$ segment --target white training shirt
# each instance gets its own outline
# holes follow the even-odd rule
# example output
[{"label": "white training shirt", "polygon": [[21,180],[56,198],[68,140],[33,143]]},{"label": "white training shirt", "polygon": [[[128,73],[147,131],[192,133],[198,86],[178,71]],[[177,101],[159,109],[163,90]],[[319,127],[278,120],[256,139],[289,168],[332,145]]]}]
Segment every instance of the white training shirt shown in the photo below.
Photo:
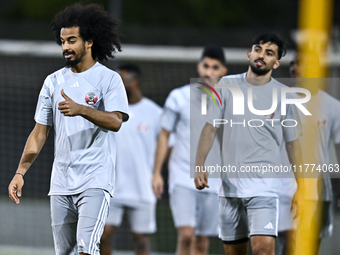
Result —
[{"label": "white training shirt", "polygon": [[[245,105],[244,110],[244,115],[233,115],[233,99],[231,93],[228,89],[218,89],[223,103],[223,107],[215,106],[211,100],[208,112],[208,123],[214,125],[214,119],[225,119],[229,123],[222,125],[217,124],[214,126],[223,128],[222,153],[222,164],[225,166],[235,166],[236,172],[232,173],[222,173],[222,184],[219,191],[219,196],[228,197],[239,197],[272,196],[277,197],[281,187],[280,172],[277,173],[276,178],[264,178],[265,175],[260,172],[240,172],[249,169],[262,169],[263,166],[281,166],[280,146],[284,140],[286,142],[292,141],[298,138],[298,131],[297,127],[282,127],[281,122],[287,119],[297,119],[295,109],[291,105],[287,105],[287,114],[281,117],[281,96],[280,89],[286,86],[271,78],[269,82],[261,86],[254,86],[248,83],[246,79],[246,73],[241,74],[226,76],[221,79],[219,84],[229,84],[238,87],[243,92]],[[278,89],[277,106],[275,111],[271,114],[264,116],[252,114],[247,107],[248,97],[248,88],[252,89],[254,108],[258,110],[266,110],[271,108],[273,101],[272,96],[274,87]],[[258,127],[250,127],[252,126],[261,126],[261,120],[264,126]],[[291,125],[294,123],[290,122],[284,125]],[[287,97],[292,97],[288,92]]]},{"label": "white training shirt", "polygon": [[110,111],[118,111],[123,113],[123,122],[128,119],[127,111],[128,107],[127,99],[125,89],[120,76],[115,72],[109,69],[97,62],[96,64],[86,71],[79,73],[73,73],[70,68],[63,68],[50,75],[46,78],[40,93],[35,114],[35,121],[40,124],[54,127],[55,133],[55,156],[53,164],[50,189],[49,195],[71,195],[80,193],[89,188],[100,188],[108,191],[111,195],[113,194],[115,174],[115,164],[116,144],[114,134],[112,139],[108,139],[108,133],[114,133],[99,127],[81,116],[71,117],[64,116],[58,109],[58,104],[65,100],[61,94],[61,90],[64,89],[65,94],[75,102],[97,110]]},{"label": "white training shirt", "polygon": [[123,124],[120,130],[116,135],[117,151],[116,180],[115,191],[113,199],[136,202],[153,203],[157,202],[152,187],[153,167],[158,135],[160,130],[160,120],[162,109],[154,102],[147,98],[143,98],[135,104],[129,104],[129,121]]},{"label": "white training shirt", "polygon": [[[195,118],[191,119],[190,111],[192,110],[191,107],[197,108],[199,111],[201,108],[201,91],[196,88],[197,84],[193,84],[177,88],[172,91],[171,92],[166,100],[164,108],[164,113],[162,117],[161,125],[165,130],[169,131],[175,135],[173,146],[169,161],[169,192],[171,193],[175,185],[177,185],[198,191],[195,186],[194,179],[190,177],[190,168],[193,168],[195,164],[196,150],[200,134],[205,124],[205,116],[197,118],[195,113]],[[217,193],[218,186],[220,180],[217,178],[209,178],[208,182],[210,187],[203,190],[200,192],[206,192]],[[216,156],[219,152],[217,138],[207,158],[207,161],[214,155],[214,151],[217,151]],[[198,92],[192,95],[196,98],[191,98],[190,95],[191,86],[194,86],[193,91]],[[219,160],[214,160],[215,162]]]}]

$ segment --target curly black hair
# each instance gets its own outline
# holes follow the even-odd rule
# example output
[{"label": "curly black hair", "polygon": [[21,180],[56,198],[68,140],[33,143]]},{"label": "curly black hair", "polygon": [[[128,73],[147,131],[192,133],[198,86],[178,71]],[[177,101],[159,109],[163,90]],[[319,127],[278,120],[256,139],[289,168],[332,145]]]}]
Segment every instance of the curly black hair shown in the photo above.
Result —
[{"label": "curly black hair", "polygon": [[79,31],[80,35],[84,41],[91,40],[93,41],[92,52],[92,56],[94,60],[108,60],[108,58],[113,58],[113,52],[121,51],[121,47],[119,39],[119,34],[117,30],[118,22],[110,17],[103,9],[100,5],[95,4],[91,4],[84,6],[78,3],[74,4],[74,5],[67,7],[62,11],[57,14],[52,22],[52,28],[57,44],[61,46],[60,32],[62,28],[79,27]]}]

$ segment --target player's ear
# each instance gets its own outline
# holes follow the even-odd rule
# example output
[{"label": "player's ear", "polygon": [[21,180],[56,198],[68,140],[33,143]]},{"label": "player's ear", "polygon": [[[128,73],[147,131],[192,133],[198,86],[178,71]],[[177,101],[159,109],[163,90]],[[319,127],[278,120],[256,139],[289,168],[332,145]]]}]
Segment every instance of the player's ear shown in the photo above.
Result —
[{"label": "player's ear", "polygon": [[228,71],[228,68],[227,67],[223,65],[223,70],[222,68],[223,74],[223,76],[227,75]]},{"label": "player's ear", "polygon": [[87,49],[91,48],[93,45],[93,41],[91,40],[87,40],[85,43]]},{"label": "player's ear", "polygon": [[249,50],[247,53],[247,60],[250,60],[251,51]]},{"label": "player's ear", "polygon": [[196,70],[198,74],[199,73],[199,69],[201,64],[201,61],[199,61],[196,66]]},{"label": "player's ear", "polygon": [[274,63],[273,69],[276,69],[280,66],[281,62],[280,60],[276,60],[275,65]]}]

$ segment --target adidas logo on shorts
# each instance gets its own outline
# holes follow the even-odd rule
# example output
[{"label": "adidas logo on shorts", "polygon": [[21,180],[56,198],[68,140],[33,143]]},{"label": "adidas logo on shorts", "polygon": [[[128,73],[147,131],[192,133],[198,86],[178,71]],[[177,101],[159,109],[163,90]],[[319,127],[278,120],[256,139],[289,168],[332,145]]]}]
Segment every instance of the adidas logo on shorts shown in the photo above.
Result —
[{"label": "adidas logo on shorts", "polygon": [[274,229],[274,228],[271,222],[269,222],[264,228],[264,229],[268,229],[269,230]]}]

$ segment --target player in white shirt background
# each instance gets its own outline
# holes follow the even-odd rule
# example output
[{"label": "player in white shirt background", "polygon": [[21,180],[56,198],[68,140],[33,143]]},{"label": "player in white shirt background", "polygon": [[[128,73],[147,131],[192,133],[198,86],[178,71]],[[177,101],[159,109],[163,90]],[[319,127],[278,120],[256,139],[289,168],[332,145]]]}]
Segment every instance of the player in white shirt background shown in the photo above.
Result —
[{"label": "player in white shirt background", "polygon": [[117,150],[116,180],[114,197],[112,198],[109,213],[101,240],[101,246],[100,253],[103,255],[108,255],[112,253],[111,242],[111,238],[117,227],[121,224],[124,212],[127,213],[129,222],[132,230],[135,249],[137,255],[143,255],[150,254],[150,235],[156,231],[156,198],[152,188],[152,173],[157,140],[160,129],[160,120],[162,109],[155,103],[149,99],[143,96],[140,86],[141,72],[139,66],[132,64],[125,64],[118,67],[118,72],[122,78],[127,93],[129,105],[129,121],[123,125],[120,131],[116,136]]},{"label": "player in white shirt background", "polygon": [[[277,119],[281,121],[288,119],[296,119],[296,114],[294,108],[287,105],[287,115],[281,115],[281,106],[279,98],[276,109],[272,114],[263,116],[253,114],[249,109],[245,109],[244,115],[233,115],[233,109],[231,93],[226,89],[218,89],[223,103],[222,107],[215,106],[210,102],[207,122],[202,132],[197,153],[196,166],[203,166],[219,127],[223,129],[222,152],[222,166],[232,165],[238,170],[234,173],[222,173],[222,184],[219,191],[220,225],[221,230],[220,237],[223,242],[226,255],[246,255],[248,251],[248,242],[250,237],[252,251],[254,255],[262,254],[275,255],[275,238],[277,234],[278,206],[278,194],[280,190],[280,173],[274,178],[268,178],[256,172],[243,173],[239,170],[243,167],[259,167],[263,165],[281,166],[280,144],[285,140],[288,154],[292,162],[296,163],[301,157],[301,151],[298,136],[298,129],[292,127],[288,128],[284,127],[278,122],[272,125],[267,119]],[[271,77],[272,71],[280,66],[280,60],[285,52],[283,41],[274,34],[264,34],[254,39],[251,50],[247,54],[249,65],[247,73],[222,77],[220,84],[228,84],[238,87],[243,93],[247,103],[248,88],[252,89],[254,108],[263,110],[271,108],[273,87],[279,89],[286,87]],[[264,124],[259,127],[252,127],[248,125],[215,125],[214,119],[225,119],[239,123],[248,123],[250,119],[255,119]],[[201,173],[194,179],[197,189],[203,189],[208,186],[208,175]],[[250,124],[257,126],[256,121]]]},{"label": "player in white shirt background", "polygon": [[[200,109],[201,91],[196,88],[199,84],[191,84],[173,90],[168,97],[165,103],[161,124],[162,128],[158,139],[157,150],[155,160],[153,182],[153,189],[158,199],[160,199],[163,192],[164,183],[161,174],[161,170],[167,155],[170,134],[174,136],[174,140],[168,166],[169,172],[169,185],[170,205],[175,226],[177,230],[177,246],[176,254],[181,255],[193,253],[194,254],[208,254],[209,244],[209,236],[217,236],[218,222],[217,183],[203,193],[196,190],[193,181],[190,177],[190,162],[194,162],[193,154],[191,156],[190,149],[192,136],[190,128],[192,123],[197,129],[199,133],[203,127],[205,122],[204,120],[194,120],[190,118],[190,114],[191,100],[197,103],[197,108]],[[218,79],[227,73],[225,58],[224,53],[222,48],[218,46],[206,46],[203,51],[201,58],[197,65],[197,70],[199,77],[208,79],[213,78]],[[195,99],[191,98],[190,89],[193,85],[195,90]],[[199,134],[198,132],[196,139],[198,143]]]},{"label": "player in white shirt background", "polygon": [[[318,112],[312,112],[312,116],[305,117],[302,114],[300,119],[302,124],[302,137],[306,131],[307,128],[312,130],[312,134],[316,137],[317,141],[316,145],[317,147],[314,151],[315,162],[304,162],[307,163],[314,163],[317,165],[330,165],[330,147],[334,144],[338,161],[339,163],[340,155],[340,101],[331,96],[323,90],[314,91],[312,88],[312,97],[310,101],[311,104],[318,104]],[[306,197],[309,203],[313,203],[317,207],[317,201],[322,201],[322,211],[320,219],[320,229],[319,238],[314,242],[318,244],[314,254],[318,254],[322,239],[332,235],[333,225],[333,198],[332,185],[329,172],[324,172],[315,183],[317,192],[313,194],[308,194]],[[280,194],[280,199],[279,242],[278,254],[287,255],[289,251],[288,247],[290,243],[294,243],[294,225],[298,226],[300,218],[297,218],[295,224],[293,224],[293,216],[290,212],[290,202],[292,198],[292,187],[294,190],[295,179],[283,179],[283,185]],[[291,77],[295,79],[294,83],[297,87],[302,80],[298,53],[290,63],[290,71]],[[319,61],[318,56],[310,56],[311,62]],[[302,148],[304,156],[307,153],[305,149],[310,145],[305,143]]]},{"label": "player in white shirt background", "polygon": [[52,27],[56,41],[61,46],[63,55],[66,61],[66,67],[57,71],[46,78],[39,96],[35,116],[36,125],[27,140],[17,171],[9,186],[9,196],[16,204],[20,203],[24,181],[23,177],[44,145],[52,124],[55,132],[55,154],[52,171],[50,187],[51,217],[55,250],[55,254],[99,254],[99,244],[109,206],[109,197],[113,195],[115,159],[111,156],[115,153],[116,142],[109,134],[119,131],[123,121],[128,119],[127,109],[128,105],[124,86],[118,74],[100,64],[96,60],[108,60],[116,50],[120,51],[120,45],[116,28],[117,24],[99,5],[91,5],[83,6],[76,4],[58,13],[52,23]]}]

